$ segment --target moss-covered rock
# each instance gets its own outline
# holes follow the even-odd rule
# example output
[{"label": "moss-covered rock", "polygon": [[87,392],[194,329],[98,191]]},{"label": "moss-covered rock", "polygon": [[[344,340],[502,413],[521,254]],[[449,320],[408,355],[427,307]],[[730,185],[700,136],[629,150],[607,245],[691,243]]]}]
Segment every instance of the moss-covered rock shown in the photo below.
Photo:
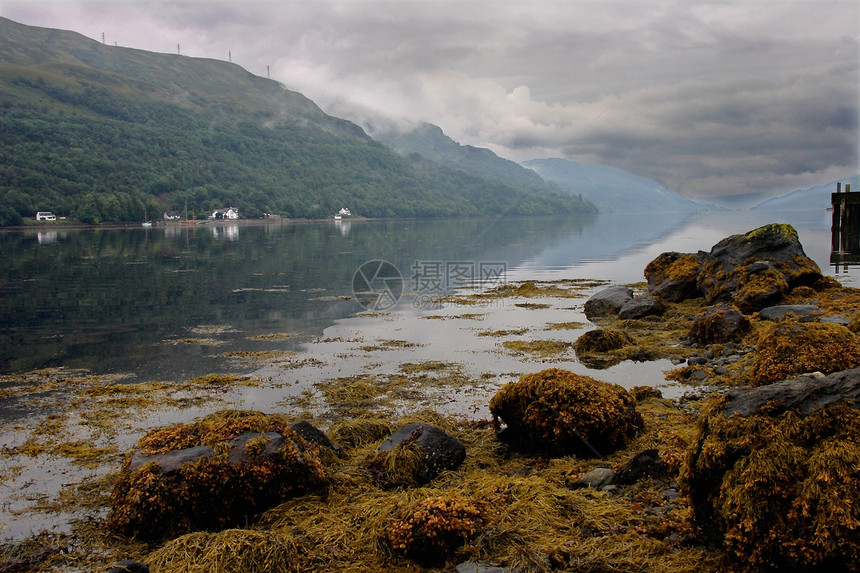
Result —
[{"label": "moss-covered rock", "polygon": [[860,345],[855,334],[842,325],[825,323],[811,323],[791,321],[782,321],[777,323],[766,325],[758,331],[755,358],[748,378],[751,385],[760,385],[782,380],[793,375],[817,371],[826,374],[860,366]]},{"label": "moss-covered rock", "polygon": [[[490,409],[500,436],[518,447],[552,455],[567,455],[572,454],[589,457],[610,452],[626,444],[643,426],[642,418],[636,408],[636,399],[622,387],[560,369],[549,369],[524,375],[517,381],[506,384],[491,400]],[[502,421],[506,427],[502,430]]]},{"label": "moss-covered rock", "polygon": [[689,451],[680,475],[684,490],[691,500],[694,524],[705,539],[723,544],[731,570],[748,572],[819,571],[860,571],[860,462],[860,413],[857,409],[860,390],[860,370],[819,378],[799,378],[759,388],[732,390],[703,413],[696,438]]},{"label": "moss-covered rock", "polygon": [[248,411],[223,411],[190,424],[179,424],[151,431],[139,441],[138,449],[127,457],[112,495],[108,526],[111,530],[143,539],[156,539],[197,530],[215,530],[245,523],[267,509],[289,498],[325,486],[329,480],[328,473],[318,459],[317,448],[298,436],[284,417]]}]

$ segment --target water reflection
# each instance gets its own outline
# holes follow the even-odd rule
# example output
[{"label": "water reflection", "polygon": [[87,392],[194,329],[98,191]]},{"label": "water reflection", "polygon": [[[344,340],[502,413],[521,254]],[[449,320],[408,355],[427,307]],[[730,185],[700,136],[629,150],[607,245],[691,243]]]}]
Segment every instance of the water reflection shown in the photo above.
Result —
[{"label": "water reflection", "polygon": [[[588,218],[549,219],[545,218],[320,222],[300,224],[276,221],[258,225],[168,226],[140,229],[23,232],[0,233],[0,372],[20,371],[62,365],[87,368],[98,372],[136,370],[142,377],[176,379],[218,370],[226,352],[253,349],[256,334],[292,333],[282,347],[297,347],[302,337],[317,336],[334,321],[364,310],[353,298],[352,283],[356,270],[369,260],[387,260],[399,269],[407,283],[416,262],[504,262],[509,280],[560,278],[597,278],[623,283],[642,281],[644,265],[662,252],[708,250],[721,238],[771,222],[791,222],[798,228],[805,251],[824,269],[828,269],[830,239],[828,213],[804,214],[795,218],[755,213],[709,213],[680,218],[675,215],[642,217],[614,214]],[[843,282],[855,280],[854,270],[835,267]]]}]

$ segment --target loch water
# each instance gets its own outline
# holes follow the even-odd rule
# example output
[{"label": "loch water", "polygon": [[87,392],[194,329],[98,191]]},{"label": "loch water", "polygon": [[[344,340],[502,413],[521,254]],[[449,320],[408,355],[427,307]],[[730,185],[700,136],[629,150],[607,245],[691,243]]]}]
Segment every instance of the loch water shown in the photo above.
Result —
[{"label": "loch water", "polygon": [[693,214],[608,214],[579,218],[540,218],[289,222],[221,224],[112,229],[44,229],[0,232],[0,375],[51,367],[83,368],[96,373],[127,373],[135,380],[178,380],[226,369],[225,354],[271,347],[274,339],[281,350],[300,350],[303,343],[321,335],[337,321],[368,309],[354,296],[356,273],[366,262],[386,261],[401,274],[403,294],[436,293],[459,286],[455,270],[503,269],[502,281],[590,278],[622,284],[642,281],[644,265],[662,252],[708,250],[723,237],[777,221],[794,224],[806,252],[825,272],[850,285],[857,279],[857,268],[830,266],[829,212],[817,213],[704,212]]}]

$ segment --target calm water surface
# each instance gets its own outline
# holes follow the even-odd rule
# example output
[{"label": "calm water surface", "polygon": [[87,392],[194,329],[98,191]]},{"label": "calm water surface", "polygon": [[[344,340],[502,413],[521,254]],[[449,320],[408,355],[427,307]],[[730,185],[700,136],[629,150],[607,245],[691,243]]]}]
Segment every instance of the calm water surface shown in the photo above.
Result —
[{"label": "calm water surface", "polygon": [[[533,219],[406,221],[329,221],[305,224],[241,225],[0,233],[0,374],[57,366],[85,368],[97,373],[129,372],[139,379],[178,380],[226,368],[225,352],[272,348],[272,339],[280,339],[279,349],[299,349],[303,342],[323,334],[336,321],[366,310],[352,297],[355,272],[367,261],[387,260],[401,272],[405,293],[414,292],[431,267],[443,269],[445,264],[504,264],[506,281],[593,278],[619,283],[641,282],[644,266],[661,252],[709,250],[720,238],[770,222],[790,222],[797,228],[806,251],[824,271],[851,285],[856,278],[856,270],[829,267],[829,214],[823,212],[764,215],[753,212],[704,213],[691,216],[607,215],[583,219]],[[442,270],[438,277],[445,283],[455,281]],[[393,311],[408,306],[408,296]]]}]

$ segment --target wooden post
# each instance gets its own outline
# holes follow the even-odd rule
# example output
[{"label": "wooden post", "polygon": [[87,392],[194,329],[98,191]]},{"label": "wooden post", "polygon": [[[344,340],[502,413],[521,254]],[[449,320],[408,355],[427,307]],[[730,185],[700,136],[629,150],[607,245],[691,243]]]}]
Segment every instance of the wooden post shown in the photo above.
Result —
[{"label": "wooden post", "polygon": [[831,195],[832,210],[831,249],[831,262],[835,264],[845,263],[844,264],[860,262],[860,193],[851,193],[850,184],[846,184],[843,193],[841,183],[837,183],[837,191]]}]

